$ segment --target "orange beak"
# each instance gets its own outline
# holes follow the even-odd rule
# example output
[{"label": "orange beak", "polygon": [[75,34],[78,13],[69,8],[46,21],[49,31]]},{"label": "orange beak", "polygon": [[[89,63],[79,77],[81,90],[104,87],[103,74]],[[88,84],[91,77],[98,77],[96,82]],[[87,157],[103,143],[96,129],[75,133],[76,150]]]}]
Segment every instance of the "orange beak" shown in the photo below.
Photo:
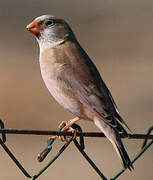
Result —
[{"label": "orange beak", "polygon": [[37,36],[38,35],[40,35],[40,27],[39,23],[35,20],[33,22],[28,25],[26,26],[28,27],[26,27],[28,31],[29,31],[33,34]]}]

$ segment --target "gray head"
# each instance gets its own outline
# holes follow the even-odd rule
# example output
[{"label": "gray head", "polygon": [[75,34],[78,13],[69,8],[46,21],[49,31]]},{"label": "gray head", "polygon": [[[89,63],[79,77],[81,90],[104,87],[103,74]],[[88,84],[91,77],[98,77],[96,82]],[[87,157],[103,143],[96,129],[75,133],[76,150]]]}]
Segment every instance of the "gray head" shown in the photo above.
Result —
[{"label": "gray head", "polygon": [[27,29],[33,34],[34,34],[39,43],[44,43],[42,42],[49,43],[56,43],[63,42],[66,40],[74,40],[75,38],[75,37],[70,27],[63,19],[57,18],[52,15],[43,15],[39,17],[38,17],[31,23],[27,26]]}]

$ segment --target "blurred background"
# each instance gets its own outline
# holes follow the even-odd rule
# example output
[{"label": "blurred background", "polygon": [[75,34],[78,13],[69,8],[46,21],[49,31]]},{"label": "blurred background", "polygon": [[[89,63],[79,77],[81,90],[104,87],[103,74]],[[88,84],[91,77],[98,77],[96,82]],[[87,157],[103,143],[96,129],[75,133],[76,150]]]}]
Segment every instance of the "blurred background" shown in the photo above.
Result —
[{"label": "blurred background", "polygon": [[[1,0],[0,5],[0,17],[1,21],[0,26],[0,116],[4,121],[7,128],[35,129],[48,130],[56,130],[60,122],[64,120],[68,120],[73,117],[72,115],[57,104],[50,95],[43,82],[40,74],[38,58],[39,52],[38,45],[34,37],[26,31],[25,27],[29,23],[36,17],[45,14],[53,14],[67,20],[71,26],[81,44],[98,68],[103,77],[115,100],[123,117],[131,129],[133,133],[145,133],[147,128],[153,124],[153,0],[130,0],[126,1],[120,0],[109,0],[105,1],[93,0],[76,1],[68,0],[42,0],[21,1],[17,0],[10,1],[8,0]],[[47,180],[50,179],[86,179],[91,180],[100,178],[83,158],[74,146],[72,144],[63,154],[39,179]],[[48,137],[44,136],[16,135],[8,135],[7,144],[25,167],[32,174],[36,173],[44,163],[40,164],[36,159],[38,154],[46,144]],[[121,166],[115,151],[110,143],[106,139],[98,138],[86,138],[86,151],[108,178],[116,173]],[[141,180],[153,178],[153,146],[134,164],[136,169],[132,172],[127,171],[118,179],[125,180]],[[0,149],[0,178],[5,180],[14,179],[19,180],[26,179],[9,158],[1,147]],[[125,138],[124,143],[131,158],[139,151],[142,140],[126,140]],[[86,131],[99,131],[91,122],[80,121],[79,125]],[[58,141],[54,144],[53,153],[61,146],[62,142]],[[44,161],[48,161],[52,154]]]}]

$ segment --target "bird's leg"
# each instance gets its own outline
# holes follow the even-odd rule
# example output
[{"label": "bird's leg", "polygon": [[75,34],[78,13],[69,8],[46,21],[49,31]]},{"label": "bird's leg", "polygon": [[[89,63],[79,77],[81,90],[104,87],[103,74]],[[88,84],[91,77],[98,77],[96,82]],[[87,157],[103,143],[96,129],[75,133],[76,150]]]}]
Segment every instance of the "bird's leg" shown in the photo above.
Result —
[{"label": "bird's leg", "polygon": [[75,123],[81,119],[79,117],[75,117],[75,118],[68,121],[62,121],[59,126],[60,127],[64,125],[65,125],[63,129],[60,131],[64,132],[68,130],[72,130],[74,128],[70,127]]},{"label": "bird's leg", "polygon": [[[75,131],[75,129],[71,127],[73,124],[80,120],[80,118],[79,117],[75,117],[75,118],[68,121],[63,121],[60,123],[59,127],[60,129],[63,125],[64,126],[61,131],[63,132],[68,131],[74,133]],[[48,142],[49,141],[52,139],[60,138],[62,141],[67,141],[66,137],[63,138],[58,136],[57,134],[56,136],[52,136],[48,138]]]},{"label": "bird's leg", "polygon": [[[64,126],[62,130],[60,131],[65,132],[66,131],[74,133],[76,130],[73,128],[72,127],[73,124],[80,120],[80,118],[79,117],[75,117],[75,118],[68,121],[62,121],[59,126],[59,128],[63,126]],[[60,137],[61,140],[63,141],[67,141],[70,139],[68,137],[64,136],[64,138]]]}]

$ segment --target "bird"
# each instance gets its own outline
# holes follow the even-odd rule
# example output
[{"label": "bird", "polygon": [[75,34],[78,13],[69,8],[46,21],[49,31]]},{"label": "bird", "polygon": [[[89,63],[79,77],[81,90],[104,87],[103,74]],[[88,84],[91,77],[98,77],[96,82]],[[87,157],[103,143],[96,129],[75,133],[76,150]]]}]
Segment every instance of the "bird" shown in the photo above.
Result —
[{"label": "bird", "polygon": [[75,118],[67,122],[64,131],[73,125],[73,124],[82,119],[92,121],[105,135],[113,145],[121,161],[123,167],[127,168],[131,171],[134,168],[127,152],[125,149],[120,136],[128,137],[127,129],[129,129],[127,125],[119,113],[117,106],[110,92],[102,78],[97,68],[93,62],[85,51],[81,46],[72,30],[70,26],[64,19],[56,17],[52,15],[43,15],[34,19],[31,23],[26,26],[27,30],[31,32],[35,37],[39,45],[39,62],[40,66],[41,74],[46,86],[51,94],[58,103],[73,114]]}]

